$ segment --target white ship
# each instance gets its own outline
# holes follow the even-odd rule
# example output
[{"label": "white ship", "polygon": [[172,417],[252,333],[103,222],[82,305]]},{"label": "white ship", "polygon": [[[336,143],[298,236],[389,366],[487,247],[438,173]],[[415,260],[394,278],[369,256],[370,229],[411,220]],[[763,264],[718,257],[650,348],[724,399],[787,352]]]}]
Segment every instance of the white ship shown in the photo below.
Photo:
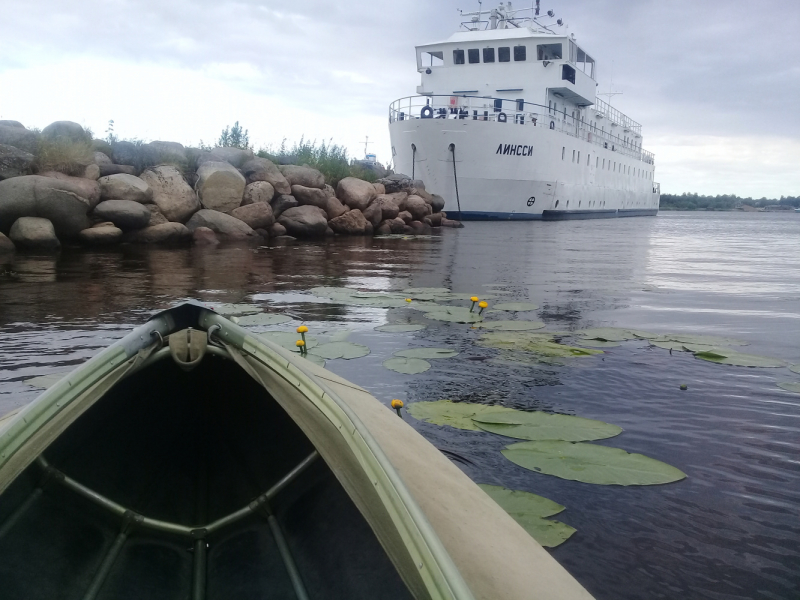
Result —
[{"label": "white ship", "polygon": [[510,1],[494,9],[461,14],[471,19],[462,24],[462,29],[445,41],[416,47],[417,67],[422,79],[416,95],[400,99],[390,105],[389,124],[395,170],[419,179],[446,199],[448,216],[462,220],[529,219],[555,220],[657,215],[661,186],[654,182],[654,155],[642,149],[642,126],[597,97],[597,64],[559,20],[553,23],[553,12],[539,16],[539,0],[533,8],[514,10]]}]

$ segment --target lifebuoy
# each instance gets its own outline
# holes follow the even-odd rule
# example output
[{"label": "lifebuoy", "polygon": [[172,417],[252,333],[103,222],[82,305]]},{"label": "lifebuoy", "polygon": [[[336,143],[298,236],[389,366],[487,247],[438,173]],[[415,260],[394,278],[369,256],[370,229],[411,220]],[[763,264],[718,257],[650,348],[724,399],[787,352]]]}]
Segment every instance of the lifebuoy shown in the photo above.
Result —
[{"label": "lifebuoy", "polygon": [[420,114],[421,118],[425,119],[428,118],[433,118],[433,110],[429,105],[425,105],[422,109]]},{"label": "lifebuoy", "polygon": [[505,113],[501,112],[500,112],[497,117],[497,121],[503,123],[507,122],[507,117]]}]

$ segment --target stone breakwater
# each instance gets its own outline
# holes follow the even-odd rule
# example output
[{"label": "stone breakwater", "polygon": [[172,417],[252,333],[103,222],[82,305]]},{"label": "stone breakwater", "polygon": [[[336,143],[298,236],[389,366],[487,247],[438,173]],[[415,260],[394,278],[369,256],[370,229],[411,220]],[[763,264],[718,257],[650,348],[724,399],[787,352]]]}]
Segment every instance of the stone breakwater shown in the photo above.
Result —
[{"label": "stone breakwater", "polygon": [[[350,176],[340,180],[335,188],[327,184],[321,172],[308,166],[278,165],[247,150],[222,146],[209,150],[190,149],[173,142],[153,142],[139,146],[128,142],[106,143],[95,139],[91,148],[106,150],[89,152],[90,159],[69,164],[69,174],[56,170],[38,172],[34,153],[37,141],[86,143],[90,138],[79,124],[63,121],[53,123],[37,134],[15,121],[0,121],[0,252],[17,249],[58,250],[63,242],[94,246],[122,243],[218,243],[220,239],[297,238],[319,238],[332,235],[427,234],[439,226],[459,227],[460,223],[447,219],[442,197],[427,191],[423,182],[397,173],[373,183]],[[150,157],[143,167],[142,156]]]}]

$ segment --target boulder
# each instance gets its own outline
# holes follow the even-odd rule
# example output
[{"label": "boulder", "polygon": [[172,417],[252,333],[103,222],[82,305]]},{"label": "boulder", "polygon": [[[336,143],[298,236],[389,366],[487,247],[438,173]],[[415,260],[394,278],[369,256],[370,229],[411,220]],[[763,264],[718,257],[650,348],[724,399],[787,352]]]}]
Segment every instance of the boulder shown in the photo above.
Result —
[{"label": "boulder", "polygon": [[323,189],[296,184],[292,184],[291,187],[292,197],[293,195],[300,205],[309,205],[316,206],[323,209],[326,209],[328,197],[323,190]]},{"label": "boulder", "polygon": [[186,225],[191,232],[200,227],[206,227],[211,229],[217,234],[236,239],[242,239],[250,237],[254,235],[253,229],[243,221],[228,214],[209,209],[201,209],[190,218]]},{"label": "boulder", "polygon": [[278,220],[286,229],[291,236],[302,237],[323,237],[328,226],[326,212],[316,206],[306,205],[288,208],[282,212]]},{"label": "boulder", "polygon": [[93,223],[91,228],[113,227],[115,227],[114,223],[109,221],[99,221],[94,223]]},{"label": "boulder", "polygon": [[373,200],[369,205],[363,212],[364,217],[376,228],[378,227],[380,223],[384,220],[380,203],[375,200]]},{"label": "boulder", "polygon": [[426,203],[430,204],[432,200],[432,195],[423,188],[417,188],[416,187],[408,189],[409,196],[414,195],[421,197]]},{"label": "boulder", "polygon": [[159,161],[183,163],[187,163],[187,155],[185,147],[181,144],[176,142],[160,141],[154,141],[147,144],[151,156]]},{"label": "boulder", "polygon": [[99,165],[112,165],[113,163],[111,159],[103,152],[95,151],[93,154],[93,158],[94,164]]},{"label": "boulder", "polygon": [[382,195],[386,194],[386,190],[384,185],[380,183],[372,183],[373,186],[377,195]]},{"label": "boulder", "polygon": [[125,165],[135,165],[141,163],[142,150],[140,145],[125,141],[117,141],[112,143],[111,144],[112,152],[111,156],[116,164]]},{"label": "boulder", "polygon": [[428,214],[425,201],[421,197],[414,195],[410,195],[400,207],[401,211],[405,211],[411,214],[413,220],[420,221]]},{"label": "boulder", "polygon": [[275,221],[272,209],[269,203],[262,202],[255,203],[239,207],[230,212],[230,215],[244,222],[253,229],[257,229],[261,228],[265,229],[271,227]]},{"label": "boulder", "polygon": [[56,250],[60,248],[60,243],[56,235],[53,225],[48,219],[35,217],[21,217],[15,221],[10,230],[9,239],[19,248],[39,250]]},{"label": "boulder", "polygon": [[101,190],[98,182],[79,177],[74,177],[55,171],[48,171],[40,174],[40,176],[57,179],[61,181],[68,182],[72,186],[71,189],[79,196],[86,199],[89,203],[89,210],[93,210],[96,205],[101,201]]},{"label": "boulder", "polygon": [[248,161],[254,158],[252,150],[245,150],[233,147],[217,147],[210,151],[210,155],[217,161],[225,162],[237,168],[241,168]]},{"label": "boulder", "polygon": [[406,211],[401,211],[398,216],[398,218],[402,220],[405,224],[409,224],[414,220],[412,215],[410,212]]},{"label": "boulder", "polygon": [[396,234],[400,233],[404,233],[406,225],[405,221],[399,217],[396,217],[388,222],[392,233]]},{"label": "boulder", "polygon": [[363,180],[352,177],[347,177],[339,181],[337,188],[337,197],[345,204],[352,209],[356,209],[363,210],[368,206],[370,201],[376,197],[375,189],[372,184]]},{"label": "boulder", "polygon": [[331,220],[328,224],[335,233],[350,235],[364,235],[366,227],[369,223],[362,212],[356,208],[351,210]]},{"label": "boulder", "polygon": [[268,230],[269,237],[277,237],[284,236],[288,233],[286,229],[281,223],[274,223]]},{"label": "boulder", "polygon": [[327,184],[322,188],[324,193],[329,197],[335,197],[336,193],[333,187]]},{"label": "boulder", "polygon": [[144,206],[149,210],[150,214],[150,219],[147,226],[153,226],[169,222],[169,221],[156,204],[145,204]]},{"label": "boulder", "polygon": [[0,232],[0,254],[5,253],[12,252],[15,250],[15,246],[13,242],[4,234]]},{"label": "boulder", "polygon": [[430,203],[433,213],[441,212],[444,208],[445,204],[445,200],[441,196],[436,194],[432,194],[431,197],[432,198]]},{"label": "boulder", "polygon": [[299,206],[298,202],[292,195],[280,195],[272,200],[271,204],[275,218],[278,219],[285,210]]},{"label": "boulder", "polygon": [[274,187],[268,182],[264,181],[257,181],[247,185],[245,188],[241,205],[244,206],[258,202],[264,202],[269,203],[275,195]]},{"label": "boulder", "polygon": [[129,165],[105,164],[98,165],[100,178],[102,177],[119,174],[127,174],[132,176],[136,176],[136,167]]},{"label": "boulder", "polygon": [[148,226],[151,216],[150,211],[143,205],[137,202],[128,200],[106,200],[98,204],[94,210],[94,215],[106,221],[109,221],[122,230],[126,231],[143,228]]},{"label": "boulder", "polygon": [[113,244],[121,241],[123,235],[123,231],[112,224],[111,226],[95,227],[81,231],[78,235],[78,238],[81,243],[88,245],[96,246]]},{"label": "boulder", "polygon": [[198,178],[195,188],[203,207],[207,209],[228,213],[241,205],[246,182],[244,176],[234,167],[226,162],[206,162],[197,170]]},{"label": "boulder", "polygon": [[442,218],[441,225],[443,227],[459,228],[463,228],[464,226],[460,221],[447,219],[448,218]]},{"label": "boulder", "polygon": [[22,151],[33,153],[37,150],[38,143],[37,136],[34,132],[28,130],[23,127],[4,125],[0,124],[0,144],[12,146]]},{"label": "boulder", "polygon": [[0,126],[16,127],[17,128],[26,129],[22,123],[18,121],[12,120],[0,120]]},{"label": "boulder", "polygon": [[401,191],[387,194],[400,208],[408,196],[408,192]]},{"label": "boulder", "polygon": [[421,221],[416,220],[411,222],[410,226],[412,229],[415,235],[430,235],[432,231],[431,226]]},{"label": "boulder", "polygon": [[191,239],[192,233],[185,225],[175,222],[169,222],[130,232],[123,235],[122,241],[130,243],[141,243],[145,244],[154,243],[172,243],[185,242]]},{"label": "boulder", "polygon": [[127,200],[142,203],[152,202],[153,198],[153,191],[150,187],[147,182],[140,178],[129,174],[117,174],[101,177],[98,181],[102,200],[114,199],[119,200]]},{"label": "boulder", "polygon": [[374,234],[377,235],[386,235],[392,233],[391,226],[389,221],[384,221],[375,229]]},{"label": "boulder", "polygon": [[389,220],[397,217],[400,211],[398,206],[391,196],[385,195],[379,195],[373,202],[377,204],[381,207],[383,221],[384,220]]},{"label": "boulder", "polygon": [[83,178],[95,181],[100,178],[100,169],[98,165],[94,164],[90,164],[85,167],[82,177]]},{"label": "boulder", "polygon": [[[91,140],[91,149],[95,152],[99,152],[105,154],[110,160],[113,156],[113,150],[110,144],[106,140],[96,139]],[[113,162],[113,160],[110,161]]]},{"label": "boulder", "polygon": [[291,194],[291,187],[288,181],[275,164],[267,159],[258,157],[250,160],[242,165],[242,171],[247,179],[248,183],[263,181],[270,183],[273,187],[276,194],[282,194],[287,195]]},{"label": "boulder", "polygon": [[280,165],[278,168],[287,180],[291,186],[298,185],[306,187],[322,189],[325,185],[324,177],[320,171],[307,166],[287,165]]},{"label": "boulder", "polygon": [[196,244],[209,245],[216,245],[220,243],[214,231],[207,227],[197,227],[192,233],[192,239]]},{"label": "boulder", "polygon": [[343,214],[349,210],[346,206],[343,205],[339,199],[335,197],[328,197],[326,201],[325,209],[327,216],[329,220],[337,217]]},{"label": "boulder", "polygon": [[0,181],[0,231],[8,232],[13,223],[21,217],[38,217],[50,220],[58,236],[67,238],[76,236],[79,232],[91,226],[87,214],[90,209],[90,202],[79,194],[83,191],[71,181],[33,175],[17,177]]},{"label": "boulder", "polygon": [[152,200],[157,206],[159,210],[168,221],[185,223],[201,206],[196,194],[184,179],[179,170],[172,166],[163,165],[150,168],[142,173],[141,179],[150,186],[152,193]]},{"label": "boulder", "polygon": [[437,212],[425,217],[429,220],[432,227],[441,227],[441,222],[443,217],[441,212]]},{"label": "boulder", "polygon": [[42,131],[42,136],[47,139],[54,140],[60,139],[75,142],[88,142],[91,138],[81,125],[77,123],[69,121],[57,121],[45,127]]},{"label": "boulder", "polygon": [[31,174],[34,159],[33,155],[18,148],[0,143],[0,180]]},{"label": "boulder", "polygon": [[410,187],[411,179],[407,175],[401,174],[394,174],[379,180],[378,182],[384,186],[386,193],[392,193],[401,191]]},{"label": "boulder", "polygon": [[329,226],[326,228],[325,235],[326,237],[333,236],[335,236],[336,235],[333,229]]}]

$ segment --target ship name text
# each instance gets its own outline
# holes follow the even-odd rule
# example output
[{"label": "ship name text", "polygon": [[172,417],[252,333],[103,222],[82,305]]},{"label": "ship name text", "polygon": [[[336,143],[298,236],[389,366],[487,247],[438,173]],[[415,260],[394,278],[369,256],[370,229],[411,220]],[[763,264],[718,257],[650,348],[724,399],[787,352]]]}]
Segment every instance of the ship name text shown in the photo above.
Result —
[{"label": "ship name text", "polygon": [[495,154],[522,156],[533,156],[533,145],[524,145],[504,144],[500,143]]}]

